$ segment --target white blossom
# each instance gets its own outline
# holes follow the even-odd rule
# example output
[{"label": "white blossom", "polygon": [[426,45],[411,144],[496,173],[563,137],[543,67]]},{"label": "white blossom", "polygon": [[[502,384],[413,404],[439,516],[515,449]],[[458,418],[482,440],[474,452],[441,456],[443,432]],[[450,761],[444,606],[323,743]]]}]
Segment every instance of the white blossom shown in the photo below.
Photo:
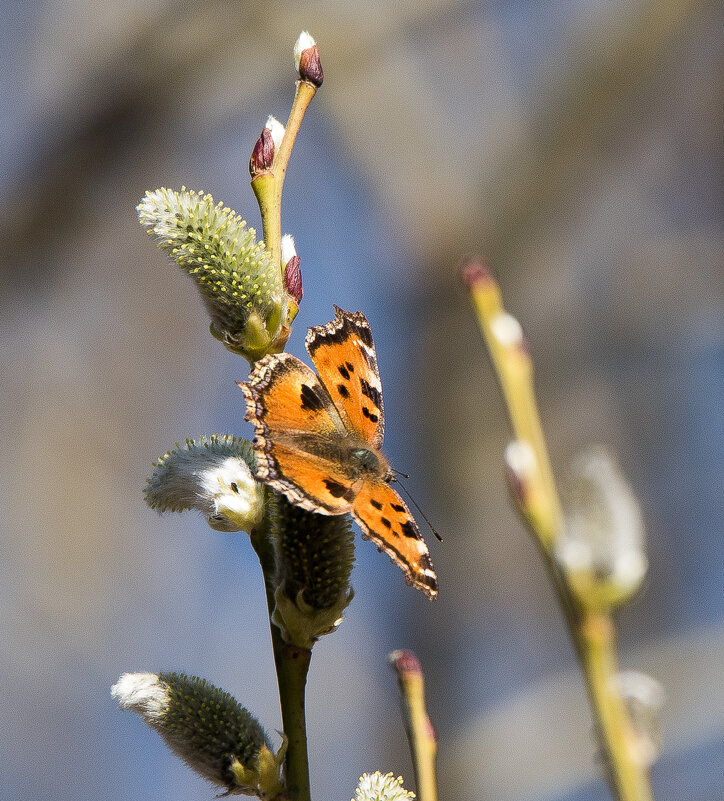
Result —
[{"label": "white blossom", "polygon": [[402,777],[395,778],[391,772],[383,775],[378,771],[372,774],[363,774],[356,789],[356,797],[351,801],[408,801],[415,798],[415,793],[406,791],[402,785]]}]

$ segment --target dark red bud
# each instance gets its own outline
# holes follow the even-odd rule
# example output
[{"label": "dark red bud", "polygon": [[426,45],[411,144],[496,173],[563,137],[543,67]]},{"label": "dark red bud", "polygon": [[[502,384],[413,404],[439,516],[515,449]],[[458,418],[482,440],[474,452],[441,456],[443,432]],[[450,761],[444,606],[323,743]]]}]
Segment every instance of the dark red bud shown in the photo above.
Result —
[{"label": "dark red bud", "polygon": [[323,72],[318,48],[316,44],[302,51],[299,64],[299,74],[301,79],[307,81],[319,89],[323,82]]},{"label": "dark red bud", "polygon": [[492,273],[484,262],[479,257],[475,256],[466,260],[462,265],[460,271],[460,277],[463,282],[469,289],[493,279]]},{"label": "dark red bud", "polygon": [[422,675],[422,666],[417,656],[412,651],[400,649],[393,652],[389,655],[389,660],[392,666],[397,672],[400,677],[406,674],[415,674]]},{"label": "dark red bud", "polygon": [[300,257],[294,254],[286,264],[284,275],[284,284],[287,291],[295,300],[298,305],[303,297],[302,279],[300,265]]},{"label": "dark red bud", "polygon": [[265,127],[256,142],[249,163],[249,172],[252,177],[269,170],[273,163],[275,148],[270,128]]},{"label": "dark red bud", "polygon": [[505,477],[508,490],[513,500],[518,507],[524,507],[526,502],[528,488],[521,475],[506,464],[505,467]]}]

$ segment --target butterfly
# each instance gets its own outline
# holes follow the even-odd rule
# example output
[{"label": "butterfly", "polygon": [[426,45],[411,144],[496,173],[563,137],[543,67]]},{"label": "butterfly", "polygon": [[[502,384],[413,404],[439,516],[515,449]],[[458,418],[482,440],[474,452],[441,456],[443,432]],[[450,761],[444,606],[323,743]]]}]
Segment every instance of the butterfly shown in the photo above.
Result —
[{"label": "butterfly", "polygon": [[326,515],[351,514],[362,529],[363,537],[372,541],[402,569],[408,583],[422,590],[432,600],[438,595],[438,582],[427,547],[404,500],[391,485],[395,475],[381,450],[384,431],[383,397],[376,355],[369,323],[361,312],[349,313],[335,306],[336,317],[328,324],[309,328],[304,344],[319,375],[290,353],[269,354],[256,363],[246,383],[238,382],[246,398],[246,419],[255,425],[254,446],[258,460],[257,478],[305,510]]}]

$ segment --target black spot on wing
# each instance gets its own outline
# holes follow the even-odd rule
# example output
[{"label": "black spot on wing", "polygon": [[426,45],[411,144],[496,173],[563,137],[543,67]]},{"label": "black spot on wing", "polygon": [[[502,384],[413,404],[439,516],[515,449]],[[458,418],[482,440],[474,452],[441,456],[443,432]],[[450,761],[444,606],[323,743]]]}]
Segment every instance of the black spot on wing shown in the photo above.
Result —
[{"label": "black spot on wing", "polygon": [[373,507],[378,510],[382,510],[383,504],[378,501],[374,499],[370,499],[370,502]]},{"label": "black spot on wing", "polygon": [[[433,570],[433,566],[429,554],[425,553],[421,553],[419,557],[419,563],[423,569]],[[422,581],[435,589],[438,587],[437,580],[429,576],[423,576],[425,575],[419,577]]]},{"label": "black spot on wing", "polygon": [[338,384],[337,389],[340,395],[345,399],[350,397],[350,395],[349,391],[345,385],[343,384]]},{"label": "black spot on wing", "polygon": [[353,364],[348,361],[346,361],[345,365],[347,369],[350,373],[353,373],[354,372],[354,368]]},{"label": "black spot on wing", "polygon": [[332,479],[324,479],[324,484],[331,495],[335,498],[342,498],[348,501],[353,500],[355,496],[351,489]]},{"label": "black spot on wing", "polygon": [[338,370],[342,377],[346,380],[350,380],[350,374],[349,369],[350,366],[348,362],[349,367],[344,365],[338,366]]},{"label": "black spot on wing", "polygon": [[364,416],[368,418],[372,423],[377,423],[379,419],[378,415],[373,413],[365,406],[363,406],[362,411]]},{"label": "black spot on wing", "polygon": [[411,521],[407,521],[401,525],[401,529],[404,536],[409,537],[407,538],[421,539],[421,536],[414,525]]},{"label": "black spot on wing", "polygon": [[309,411],[318,411],[324,408],[324,403],[309,385],[303,384],[301,388],[301,401],[302,409]]},{"label": "black spot on wing", "polygon": [[400,512],[406,512],[405,507],[399,504],[392,503],[391,506],[395,511]]},{"label": "black spot on wing", "polygon": [[381,405],[381,394],[378,389],[367,382],[364,378],[360,377],[361,390],[364,395],[371,400],[374,405],[379,409]]},{"label": "black spot on wing", "polygon": [[387,528],[390,529],[392,525],[391,523],[388,519],[383,516],[381,519],[382,524]]}]

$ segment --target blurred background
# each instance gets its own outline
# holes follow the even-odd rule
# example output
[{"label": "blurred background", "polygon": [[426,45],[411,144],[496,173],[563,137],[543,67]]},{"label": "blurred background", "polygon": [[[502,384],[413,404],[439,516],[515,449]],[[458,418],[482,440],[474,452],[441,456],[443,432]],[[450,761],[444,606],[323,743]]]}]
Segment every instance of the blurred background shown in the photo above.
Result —
[{"label": "blurred background", "polygon": [[280,726],[260,572],[246,535],[213,533],[199,516],[153,514],[140,495],[153,460],[182,438],[217,432],[249,436],[238,387],[248,368],[208,335],[208,321],[194,286],[145,236],[133,209],[147,188],[187,186],[208,191],[258,225],[257,208],[248,184],[247,160],[269,112],[285,121],[294,89],[292,46],[302,28],[317,38],[326,76],[297,140],[285,186],[284,231],[295,234],[306,291],[288,349],[302,357],[305,328],[333,318],[332,303],[367,314],[375,337],[385,393],[388,456],[446,540],[428,538],[442,589],[435,605],[405,585],[401,573],[369,544],[358,541],[354,600],[339,631],[315,647],[308,700],[313,786],[318,799],[349,799],[360,773],[380,769],[413,778],[387,651],[411,646],[426,666],[430,714],[439,730],[442,797],[501,801],[597,801],[610,797],[597,769],[588,706],[573,652],[535,548],[507,501],[501,455],[510,435],[502,402],[456,268],[464,255],[481,252],[499,277],[508,309],[523,322],[535,362],[541,413],[557,474],[589,442],[610,444],[640,497],[647,523],[650,569],[644,591],[620,614],[622,667],[649,671],[667,687],[663,752],[652,773],[658,801],[707,801],[724,796],[724,540],[722,536],[724,335],[722,321],[722,36],[720,3],[703,0],[414,0],[305,3],[147,0],[2,0],[0,35],[0,265],[2,512],[0,549],[0,800],[138,801],[213,798],[214,789],[190,772],[135,715],[120,712],[109,691],[122,671],[178,670],[202,676],[233,693],[272,731]]}]

